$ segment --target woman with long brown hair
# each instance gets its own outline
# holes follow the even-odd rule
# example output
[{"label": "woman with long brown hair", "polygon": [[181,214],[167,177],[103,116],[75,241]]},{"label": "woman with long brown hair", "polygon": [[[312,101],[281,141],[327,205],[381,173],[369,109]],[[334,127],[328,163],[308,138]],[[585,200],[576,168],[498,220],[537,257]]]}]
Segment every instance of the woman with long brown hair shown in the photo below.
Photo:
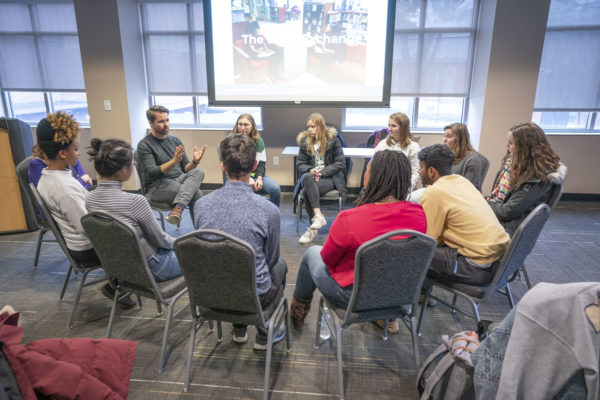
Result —
[{"label": "woman with long brown hair", "polygon": [[[504,168],[498,172],[492,195],[487,199],[497,217],[508,233],[512,235],[521,221],[538,205],[549,200],[550,195],[553,184],[562,184],[567,172],[567,167],[559,161],[560,159],[550,145],[543,130],[536,124],[532,122],[522,122],[511,127],[508,134],[507,153],[502,163],[509,166],[508,171]],[[505,185],[503,200],[494,195],[494,189],[501,184]]]},{"label": "woman with long brown hair", "polygon": [[412,171],[411,178],[411,189],[414,190],[420,181],[419,170],[420,166],[418,158],[418,154],[420,150],[418,143],[419,139],[411,134],[410,129],[410,121],[407,115],[399,112],[389,115],[388,126],[389,134],[385,140],[380,141],[375,148],[375,152],[387,149],[392,150],[400,151],[407,156],[410,162]]},{"label": "woman with long brown hair", "polygon": [[463,176],[471,182],[477,189],[481,191],[482,182],[483,156],[473,149],[470,142],[470,136],[466,125],[461,123],[454,123],[444,127],[444,131],[443,144],[452,150],[456,156],[452,168],[452,173]]},{"label": "woman with long brown hair", "polygon": [[317,234],[318,229],[326,225],[326,221],[321,211],[319,202],[321,195],[336,188],[345,197],[346,189],[344,178],[345,162],[341,141],[337,138],[338,134],[334,128],[326,126],[322,114],[314,113],[309,116],[307,122],[307,130],[300,133],[297,137],[297,141],[300,146],[296,166],[298,182],[294,190],[294,200],[298,196],[300,189],[304,189],[304,197],[307,211],[312,223],[298,241],[303,244],[310,243]]}]

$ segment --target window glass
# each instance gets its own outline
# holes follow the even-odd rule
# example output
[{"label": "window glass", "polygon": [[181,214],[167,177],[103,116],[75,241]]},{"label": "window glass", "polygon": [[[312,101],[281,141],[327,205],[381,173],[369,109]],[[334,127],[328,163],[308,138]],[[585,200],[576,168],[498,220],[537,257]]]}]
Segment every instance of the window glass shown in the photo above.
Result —
[{"label": "window glass", "polygon": [[395,26],[397,30],[416,28],[418,28],[420,22],[421,0],[407,0],[403,1],[397,2],[396,7],[395,22]]},{"label": "window glass", "polygon": [[193,97],[191,96],[154,96],[154,104],[163,106],[169,109],[169,117],[171,124],[177,125],[178,124],[195,124],[194,116]]},{"label": "window glass", "polygon": [[77,33],[76,19],[73,4],[64,3],[54,4],[42,4],[44,3],[36,5],[37,12],[36,13],[39,24],[39,30],[43,32],[70,32]]},{"label": "window glass", "polygon": [[187,6],[188,5],[180,3],[148,3],[144,5],[145,7],[145,12],[146,30],[151,31],[188,31]]},{"label": "window glass", "polygon": [[544,129],[555,129],[559,130],[566,129],[571,129],[580,130],[587,129],[591,113],[587,112],[534,112],[533,114],[532,121],[538,124]]},{"label": "window glass", "polygon": [[80,89],[85,87],[81,59],[78,36],[53,36],[42,36],[40,42],[40,50],[44,63],[44,67],[46,78],[46,87],[49,89]]},{"label": "window glass", "polygon": [[424,35],[422,68],[421,83],[419,90],[422,94],[429,93],[436,94],[441,93],[466,95],[471,67],[470,47],[471,35],[468,33],[437,33]]},{"label": "window glass", "polygon": [[31,22],[31,18],[28,6],[23,4],[6,4],[0,3],[0,30],[11,32],[21,32],[23,31],[28,32],[32,30]]},{"label": "window glass", "polygon": [[417,76],[418,70],[418,46],[419,42],[418,35],[414,34],[401,34],[395,33],[394,45],[392,75],[392,94],[403,93],[416,93],[418,80],[414,79],[408,79],[405,77],[413,77]]},{"label": "window glass", "polygon": [[388,117],[395,112],[401,112],[407,114],[411,120],[412,119],[414,104],[414,98],[410,97],[392,97],[390,100],[390,108],[347,108],[345,111],[345,123],[344,128],[381,129],[387,127]]},{"label": "window glass", "polygon": [[442,28],[469,27],[472,25],[473,15],[474,0],[428,0],[427,3],[425,27],[428,28]]},{"label": "window glass", "polygon": [[189,92],[192,87],[192,83],[189,41],[187,36],[163,36],[151,35],[148,39],[149,76],[151,92],[176,93],[184,93]]},{"label": "window glass", "polygon": [[447,125],[454,122],[459,122],[463,120],[462,116],[463,110],[463,98],[443,97],[421,97],[419,100],[419,106],[417,128],[442,128]]},{"label": "window glass", "polygon": [[26,122],[36,124],[47,115],[46,107],[43,92],[9,92],[8,94],[13,112],[13,117],[20,119]]},{"label": "window glass", "polygon": [[89,118],[86,94],[78,92],[52,92],[51,95],[53,108],[53,112],[62,110],[73,116],[80,124],[89,124],[90,120]]},{"label": "window glass", "polygon": [[40,65],[39,65],[33,36],[26,35],[10,36],[0,36],[0,66],[2,79],[2,83],[5,88],[38,89],[43,86]]},{"label": "window glass", "polygon": [[245,113],[251,114],[254,118],[258,128],[262,130],[262,119],[260,107],[212,107],[208,106],[208,97],[204,96],[198,96],[199,120],[199,124],[202,125],[232,129],[239,115]]},{"label": "window glass", "polygon": [[548,27],[567,26],[574,26],[597,25],[600,23],[600,2],[597,0],[579,0],[575,1],[571,0],[552,0],[551,2],[548,20]]}]

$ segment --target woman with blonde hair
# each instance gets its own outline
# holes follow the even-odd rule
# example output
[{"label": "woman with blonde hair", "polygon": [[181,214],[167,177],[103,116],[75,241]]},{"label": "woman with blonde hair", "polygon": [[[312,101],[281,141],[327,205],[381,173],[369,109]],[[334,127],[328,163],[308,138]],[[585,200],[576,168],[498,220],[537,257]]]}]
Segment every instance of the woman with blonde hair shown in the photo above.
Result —
[{"label": "woman with blonde hair", "polygon": [[281,195],[280,186],[272,179],[265,175],[267,158],[265,145],[263,140],[258,132],[256,124],[252,115],[248,114],[241,114],[238,118],[231,134],[241,134],[249,136],[255,142],[257,150],[256,155],[257,168],[251,173],[250,180],[250,185],[257,194],[268,194],[271,202],[279,208]]},{"label": "woman with blonde hair", "polygon": [[409,158],[411,169],[411,190],[414,190],[420,181],[420,177],[419,172],[420,166],[418,158],[420,147],[417,143],[420,139],[412,135],[410,131],[410,121],[407,115],[399,112],[389,116],[388,124],[389,134],[386,139],[381,141],[375,148],[375,152],[387,149],[400,151]]},{"label": "woman with blonde hair", "polygon": [[326,225],[326,221],[320,209],[320,196],[336,188],[345,198],[346,188],[344,179],[345,161],[341,142],[335,129],[330,127],[326,127],[324,118],[321,114],[315,113],[309,116],[307,122],[307,130],[300,133],[297,137],[297,141],[300,146],[296,166],[298,181],[294,190],[294,201],[302,188],[304,190],[304,197],[307,211],[312,223],[298,241],[303,244],[310,243],[317,234],[318,229]]},{"label": "woman with blonde hair", "polygon": [[[492,194],[488,199],[489,204],[500,222],[511,236],[517,228],[520,223],[536,206],[549,200],[553,184],[562,184],[566,176],[567,167],[559,161],[559,157],[551,147],[543,130],[536,124],[532,122],[522,122],[511,127],[508,134],[507,153],[502,163],[508,165],[508,171],[504,168],[498,172]],[[494,195],[494,191],[499,184],[503,184],[505,195],[500,197]]]},{"label": "woman with blonde hair", "polygon": [[467,179],[480,191],[482,186],[483,156],[474,150],[470,143],[470,136],[466,125],[461,123],[453,123],[444,127],[444,131],[443,144],[454,152],[455,158],[452,168],[452,173],[463,176]]}]

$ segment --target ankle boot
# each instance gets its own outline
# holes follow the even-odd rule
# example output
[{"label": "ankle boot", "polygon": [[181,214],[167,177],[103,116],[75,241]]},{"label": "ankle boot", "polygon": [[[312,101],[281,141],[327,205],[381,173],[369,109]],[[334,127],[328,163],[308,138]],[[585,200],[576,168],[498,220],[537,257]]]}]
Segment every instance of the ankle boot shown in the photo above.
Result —
[{"label": "ankle boot", "polygon": [[299,330],[303,328],[305,318],[310,310],[312,298],[307,300],[300,300],[294,293],[290,306],[290,318],[294,328]]}]

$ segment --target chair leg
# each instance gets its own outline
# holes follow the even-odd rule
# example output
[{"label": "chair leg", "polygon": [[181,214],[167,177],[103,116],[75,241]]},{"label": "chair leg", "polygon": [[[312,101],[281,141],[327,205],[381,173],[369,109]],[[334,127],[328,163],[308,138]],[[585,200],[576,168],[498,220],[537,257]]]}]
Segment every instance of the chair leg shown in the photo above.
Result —
[{"label": "chair leg", "polygon": [[217,322],[217,343],[221,343],[223,339],[223,334],[222,323],[219,319]]},{"label": "chair leg", "polygon": [[510,286],[510,285],[507,281],[506,286],[506,292],[505,294],[507,297],[508,302],[511,309],[514,308],[514,300]]},{"label": "chair leg", "polygon": [[264,390],[263,400],[268,400],[269,396],[270,369],[271,365],[273,345],[274,327],[275,322],[275,318],[271,318],[269,322],[268,332],[267,347],[266,362],[265,367]]},{"label": "chair leg", "polygon": [[476,330],[478,325],[481,319],[480,320],[480,316],[477,303],[471,302],[472,310],[473,310],[473,314],[475,318],[476,322]]},{"label": "chair leg", "polygon": [[298,207],[296,215],[296,232],[299,233],[299,224],[302,217],[303,197],[302,199],[303,195],[301,194],[299,194],[297,199]]},{"label": "chair leg", "polygon": [[70,277],[73,270],[73,269],[72,265],[70,265],[67,273],[66,276],[61,292],[59,297],[59,301],[62,301],[68,284],[69,282]]},{"label": "chair leg", "polygon": [[113,302],[109,319],[109,322],[107,330],[107,338],[111,338],[112,334],[112,330],[114,319],[115,312],[117,307],[117,302],[119,291],[115,289],[115,294],[113,300]]},{"label": "chair leg", "polygon": [[162,340],[161,351],[161,355],[159,367],[158,372],[160,374],[164,372],[165,367],[167,360],[168,354],[167,347],[168,338],[171,324],[173,316],[173,313],[177,299],[174,299],[168,304],[167,309],[167,313],[164,331]]},{"label": "chair leg", "polygon": [[414,315],[410,317],[411,331],[412,340],[413,344],[413,348],[414,354],[416,371],[418,372],[419,367],[420,365],[420,361],[419,350],[417,340],[416,323],[416,319]]},{"label": "chair leg", "polygon": [[315,337],[315,343],[314,345],[315,349],[319,349],[321,345],[320,340],[320,333],[323,314],[323,309],[324,299],[322,296],[319,303],[317,321]]},{"label": "chair leg", "polygon": [[38,235],[38,238],[34,260],[33,267],[34,271],[37,268],[39,257],[41,246],[43,241],[43,237],[47,230],[43,228],[40,228],[40,231]]},{"label": "chair leg", "polygon": [[532,285],[525,267],[525,265],[524,264],[521,268],[521,270],[523,273],[528,289],[531,289]]},{"label": "chair leg", "polygon": [[89,270],[84,271],[82,275],[75,299],[67,326],[68,329],[72,329],[76,309],[80,300],[81,294],[84,287],[87,276],[92,269],[87,269]]},{"label": "chair leg", "polygon": [[214,332],[214,324],[212,320],[209,320],[208,322],[209,326],[209,330],[210,332]]},{"label": "chair leg", "polygon": [[457,296],[458,295],[454,294],[452,303],[451,312],[452,313],[456,313],[456,308]]},{"label": "chair leg", "polygon": [[159,315],[162,314],[162,307],[160,302],[157,298],[156,301],[157,311]]},{"label": "chair leg", "polygon": [[338,318],[334,318],[335,322],[336,337],[337,359],[338,376],[339,390],[339,396],[340,400],[344,400],[344,392],[343,373],[343,369],[342,346],[342,331],[339,322]]},{"label": "chair leg", "polygon": [[186,377],[184,385],[184,392],[188,392],[189,390],[191,378],[191,368],[193,357],[193,352],[195,340],[197,329],[199,329],[196,317],[193,315],[193,320],[191,324],[191,332],[189,344],[189,348],[187,364],[186,369]]},{"label": "chair leg", "polygon": [[289,309],[287,299],[284,298],[283,305],[284,310],[283,311],[284,313],[283,317],[285,318],[286,340],[287,352],[289,353],[291,349],[291,332],[290,325],[291,327],[290,320]]},{"label": "chair leg", "polygon": [[421,336],[422,332],[422,324],[424,316],[427,306],[428,300],[434,286],[430,286],[432,287],[427,288],[426,292],[424,296],[423,303],[422,305],[417,327],[417,332],[418,336]]},{"label": "chair leg", "polygon": [[140,295],[136,295],[138,302],[138,308],[140,311],[143,307],[142,303],[142,299]]}]

